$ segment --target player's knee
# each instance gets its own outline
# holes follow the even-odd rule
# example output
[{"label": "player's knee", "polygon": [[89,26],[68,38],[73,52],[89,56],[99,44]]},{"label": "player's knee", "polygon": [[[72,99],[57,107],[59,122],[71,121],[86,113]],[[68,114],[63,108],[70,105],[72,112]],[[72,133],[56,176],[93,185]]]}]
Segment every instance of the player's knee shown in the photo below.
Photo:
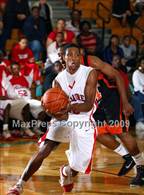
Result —
[{"label": "player's knee", "polygon": [[40,148],[38,155],[40,159],[45,159],[51,152],[51,150],[52,152],[54,148],[59,145],[59,143],[49,140],[45,140],[45,142],[43,146],[41,147],[43,148]]}]

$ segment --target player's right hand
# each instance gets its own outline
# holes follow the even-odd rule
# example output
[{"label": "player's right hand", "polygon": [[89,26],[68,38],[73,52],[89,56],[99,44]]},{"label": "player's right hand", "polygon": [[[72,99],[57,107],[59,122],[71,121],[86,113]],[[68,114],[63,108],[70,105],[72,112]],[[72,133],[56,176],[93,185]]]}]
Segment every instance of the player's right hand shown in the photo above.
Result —
[{"label": "player's right hand", "polygon": [[129,102],[125,104],[123,104],[123,112],[126,117],[129,117],[132,113],[133,115],[134,109],[130,103]]}]

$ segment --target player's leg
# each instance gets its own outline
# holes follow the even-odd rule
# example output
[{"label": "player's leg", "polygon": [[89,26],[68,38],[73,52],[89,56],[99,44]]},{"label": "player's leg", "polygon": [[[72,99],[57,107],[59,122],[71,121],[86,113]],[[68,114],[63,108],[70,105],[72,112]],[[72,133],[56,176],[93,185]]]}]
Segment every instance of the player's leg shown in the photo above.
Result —
[{"label": "player's leg", "polygon": [[13,139],[10,132],[8,127],[9,125],[9,115],[11,107],[10,103],[9,105],[8,103],[4,109],[3,118],[3,137],[7,140],[11,140],[9,141],[13,140]]},{"label": "player's leg", "polygon": [[140,152],[140,151],[137,144],[136,139],[133,137],[127,132],[125,133],[123,133],[119,135],[119,137],[126,147],[132,156],[136,164],[137,168],[137,174],[135,178],[134,177],[130,184],[132,186],[144,186],[144,154]]},{"label": "player's leg", "polygon": [[[125,146],[128,151],[133,158],[137,167],[137,173],[136,177],[132,180],[131,185],[144,185],[144,159],[143,154],[140,153],[138,146],[135,139],[127,132],[129,127],[129,123],[126,123],[129,121],[126,121],[122,114],[119,95],[116,94],[112,96],[113,100],[113,105],[110,104],[105,107],[105,113],[107,117],[107,119],[109,123],[108,129],[110,134],[115,135],[113,134],[118,135],[122,142]],[[124,172],[128,169],[134,164],[133,162],[129,160],[129,164],[125,163],[124,164],[122,168],[123,173]],[[115,109],[112,108],[114,107]]]},{"label": "player's leg", "polygon": [[75,177],[78,173],[78,172],[74,170],[68,165],[63,165],[60,169],[60,184],[63,188],[64,192],[70,192],[73,188],[74,184],[73,183],[73,177]]},{"label": "player's leg", "polygon": [[25,169],[16,185],[12,188],[11,188],[7,194],[10,195],[17,195],[21,194],[25,181],[26,183],[31,176],[32,178],[32,176],[40,167],[44,159],[48,156],[49,156],[49,155],[54,148],[59,145],[59,142],[57,142],[50,140],[46,139],[43,146],[39,149],[39,150],[32,158],[27,165]]},{"label": "player's leg", "polygon": [[26,124],[30,124],[29,123],[31,119],[31,115],[30,106],[28,103],[22,108],[21,114],[22,114],[23,121],[25,122],[25,127],[23,127],[23,132],[24,130],[25,134],[32,138],[35,138],[35,133],[33,133],[30,129],[29,125]]},{"label": "player's leg", "polygon": [[[63,188],[63,189],[65,192],[69,192],[72,190],[73,186],[73,177],[75,177],[76,176],[78,172],[86,173],[86,174],[90,173],[91,169],[92,159],[93,151],[96,139],[96,132],[92,126],[85,126],[85,124],[90,124],[90,123],[89,119],[85,119],[86,120],[85,122],[83,117],[83,119],[79,118],[79,121],[78,118],[69,118],[69,120],[74,126],[70,127],[73,129],[71,129],[72,133],[71,133],[69,150],[66,151],[67,156],[69,164],[68,166],[64,166],[60,168],[60,183]],[[75,127],[75,123],[76,121],[77,125]],[[83,124],[82,126],[79,124]]]},{"label": "player's leg", "polygon": [[[105,119],[106,121],[106,117],[108,114],[108,110],[106,114],[105,111],[105,109],[101,108],[98,108],[94,114],[93,116],[95,120],[97,127],[98,135],[96,140],[102,144],[115,152],[121,156],[122,156],[125,161],[124,162],[122,166],[122,167],[118,173],[118,176],[121,176],[126,174],[127,173],[134,167],[135,163],[133,160],[133,159],[127,150],[124,146],[124,145],[118,142],[114,137],[114,136],[109,133],[109,125],[106,124]],[[117,130],[116,128],[113,128],[113,133],[114,135]],[[109,116],[109,118],[112,118],[114,116],[110,116],[111,114]],[[110,106],[110,114],[111,112],[112,114],[111,108]],[[125,166],[129,168],[125,169]],[[127,165],[131,164],[130,165],[130,166]],[[108,107],[107,105],[106,107]]]}]

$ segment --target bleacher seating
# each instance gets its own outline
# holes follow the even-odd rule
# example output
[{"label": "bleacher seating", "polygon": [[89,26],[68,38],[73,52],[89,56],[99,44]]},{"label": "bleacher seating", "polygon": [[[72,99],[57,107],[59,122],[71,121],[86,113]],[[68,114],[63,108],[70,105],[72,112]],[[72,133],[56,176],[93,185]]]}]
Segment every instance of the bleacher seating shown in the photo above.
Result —
[{"label": "bleacher seating", "polygon": [[[113,0],[88,0],[90,1],[83,0],[79,0],[81,1],[77,4],[76,5],[76,9],[78,9],[82,10],[83,15],[82,16],[83,18],[94,19],[96,20],[96,27],[98,28],[102,28],[102,20],[98,17],[96,12],[96,8],[99,2],[100,3],[101,3],[109,9],[109,13],[103,8],[101,8],[100,12],[104,18],[107,18],[110,13],[111,15],[112,1]],[[111,29],[112,33],[112,34],[116,34],[120,36],[120,37],[126,35],[130,34],[131,32],[131,31],[130,27],[122,27],[117,19],[111,17],[110,23],[109,23],[104,26],[108,29]],[[133,29],[133,36],[139,39],[139,42],[142,42],[143,38],[143,34],[141,30],[135,27]],[[143,29],[144,23],[144,16],[138,20],[138,26],[141,26]],[[69,0],[68,3],[68,5],[71,9],[72,7],[72,0]]]}]

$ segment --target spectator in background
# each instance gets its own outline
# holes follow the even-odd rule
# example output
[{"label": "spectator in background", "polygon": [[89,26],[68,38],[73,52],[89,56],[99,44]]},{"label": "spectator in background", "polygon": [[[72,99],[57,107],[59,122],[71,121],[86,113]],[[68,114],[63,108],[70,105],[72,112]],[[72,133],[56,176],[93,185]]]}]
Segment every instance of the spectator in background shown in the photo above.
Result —
[{"label": "spectator in background", "polygon": [[71,20],[67,21],[66,22],[66,29],[73,32],[75,35],[76,37],[80,32],[80,31],[79,27],[81,19],[81,15],[82,15],[80,10],[75,10],[77,9],[73,10],[72,9],[71,16]]},{"label": "spectator in background", "polygon": [[47,4],[47,0],[39,0],[40,15],[43,19],[44,18],[45,21],[47,34],[49,34],[52,30],[51,14],[51,9],[48,3]]},{"label": "spectator in background", "polygon": [[122,44],[120,46],[122,49],[124,53],[124,57],[127,61],[126,66],[133,67],[135,66],[136,62],[136,46],[132,44],[131,43],[131,37],[129,35],[125,35],[127,36],[124,36]]},{"label": "spectator in background", "polygon": [[29,45],[34,54],[35,60],[40,60],[41,58],[42,53],[43,49],[43,44],[46,37],[47,32],[46,29],[46,24],[43,18],[40,17],[40,12],[39,7],[35,7],[37,6],[33,7],[32,8],[32,13],[27,19],[24,24],[23,31],[29,42]]},{"label": "spectator in background", "polygon": [[2,35],[4,26],[3,19],[2,11],[0,9],[0,37]]},{"label": "spectator in background", "polygon": [[6,4],[6,0],[0,0],[0,50],[3,50],[4,48],[5,41],[5,37],[3,33],[4,27],[4,15]]},{"label": "spectator in background", "polygon": [[142,103],[144,106],[144,57],[140,59],[140,65],[137,70],[133,73],[132,80],[134,88],[134,94],[132,98],[132,102],[134,107],[134,114],[136,122],[136,133],[139,137],[139,135],[144,137],[144,111],[142,107]]},{"label": "spectator in background", "polygon": [[64,34],[64,42],[66,43],[70,43],[75,42],[75,35],[72,31],[66,30],[65,25],[65,20],[63,19],[58,19],[56,26],[56,29],[49,34],[47,40],[47,44],[46,42],[47,47],[53,42],[56,40],[56,36],[57,32],[63,32]]},{"label": "spectator in background", "polygon": [[110,39],[109,45],[105,48],[103,55],[104,61],[109,62],[107,63],[112,64],[112,59],[114,55],[119,55],[122,59],[124,56],[123,50],[119,47],[119,37],[116,35],[112,35]]},{"label": "spectator in background", "polygon": [[39,84],[40,84],[40,71],[38,66],[35,62],[34,57],[32,50],[28,48],[28,42],[27,38],[24,37],[20,39],[19,43],[15,45],[15,46],[12,50],[11,56],[12,60],[12,62],[17,62],[21,67],[21,73],[26,76],[30,74],[29,73],[33,70],[33,81],[34,81]]},{"label": "spectator in background", "polygon": [[93,55],[97,55],[97,54],[99,51],[100,50],[99,45],[99,39],[96,34],[90,31],[91,29],[91,24],[87,21],[82,21],[80,24],[80,33],[77,37],[77,42],[79,46],[80,47],[84,48],[87,54]]},{"label": "spectator in background", "polygon": [[52,83],[55,78],[56,77],[58,73],[62,71],[63,67],[60,61],[55,61],[54,65],[53,63],[52,66],[47,68],[46,71],[46,76],[43,87],[45,93],[46,90],[51,88],[52,87]]},{"label": "spectator in background", "polygon": [[112,16],[118,19],[120,22],[122,26],[126,26],[128,22],[129,24],[131,21],[132,12],[131,11],[130,0],[113,0],[112,7]]},{"label": "spectator in background", "polygon": [[119,55],[114,55],[112,61],[112,66],[118,70],[123,79],[125,86],[127,93],[129,89],[129,80],[126,69],[125,68],[122,64],[122,60]]},{"label": "spectator in background", "polygon": [[1,40],[2,40],[1,44],[2,44],[1,48],[4,48],[5,43],[8,38],[10,37],[12,28],[17,28],[22,29],[24,23],[26,19],[29,15],[29,11],[28,0],[7,0],[7,1],[4,13],[4,29],[3,34]]},{"label": "spectator in background", "polygon": [[63,32],[58,32],[56,35],[56,41],[55,41],[48,46],[47,51],[47,55],[50,61],[53,63],[59,59],[58,54],[58,49],[61,45],[62,47],[62,45],[64,41],[64,36]]},{"label": "spectator in background", "polygon": [[[4,100],[4,97],[0,97],[0,126],[2,123],[2,136],[4,141],[13,141],[13,138],[10,131],[9,130],[9,124],[8,126],[9,120],[9,115],[11,107],[10,104],[4,103],[3,98]],[[2,102],[1,100],[2,98]]]},{"label": "spectator in background", "polygon": [[144,8],[144,0],[134,0],[135,10],[136,13],[140,16]]}]

